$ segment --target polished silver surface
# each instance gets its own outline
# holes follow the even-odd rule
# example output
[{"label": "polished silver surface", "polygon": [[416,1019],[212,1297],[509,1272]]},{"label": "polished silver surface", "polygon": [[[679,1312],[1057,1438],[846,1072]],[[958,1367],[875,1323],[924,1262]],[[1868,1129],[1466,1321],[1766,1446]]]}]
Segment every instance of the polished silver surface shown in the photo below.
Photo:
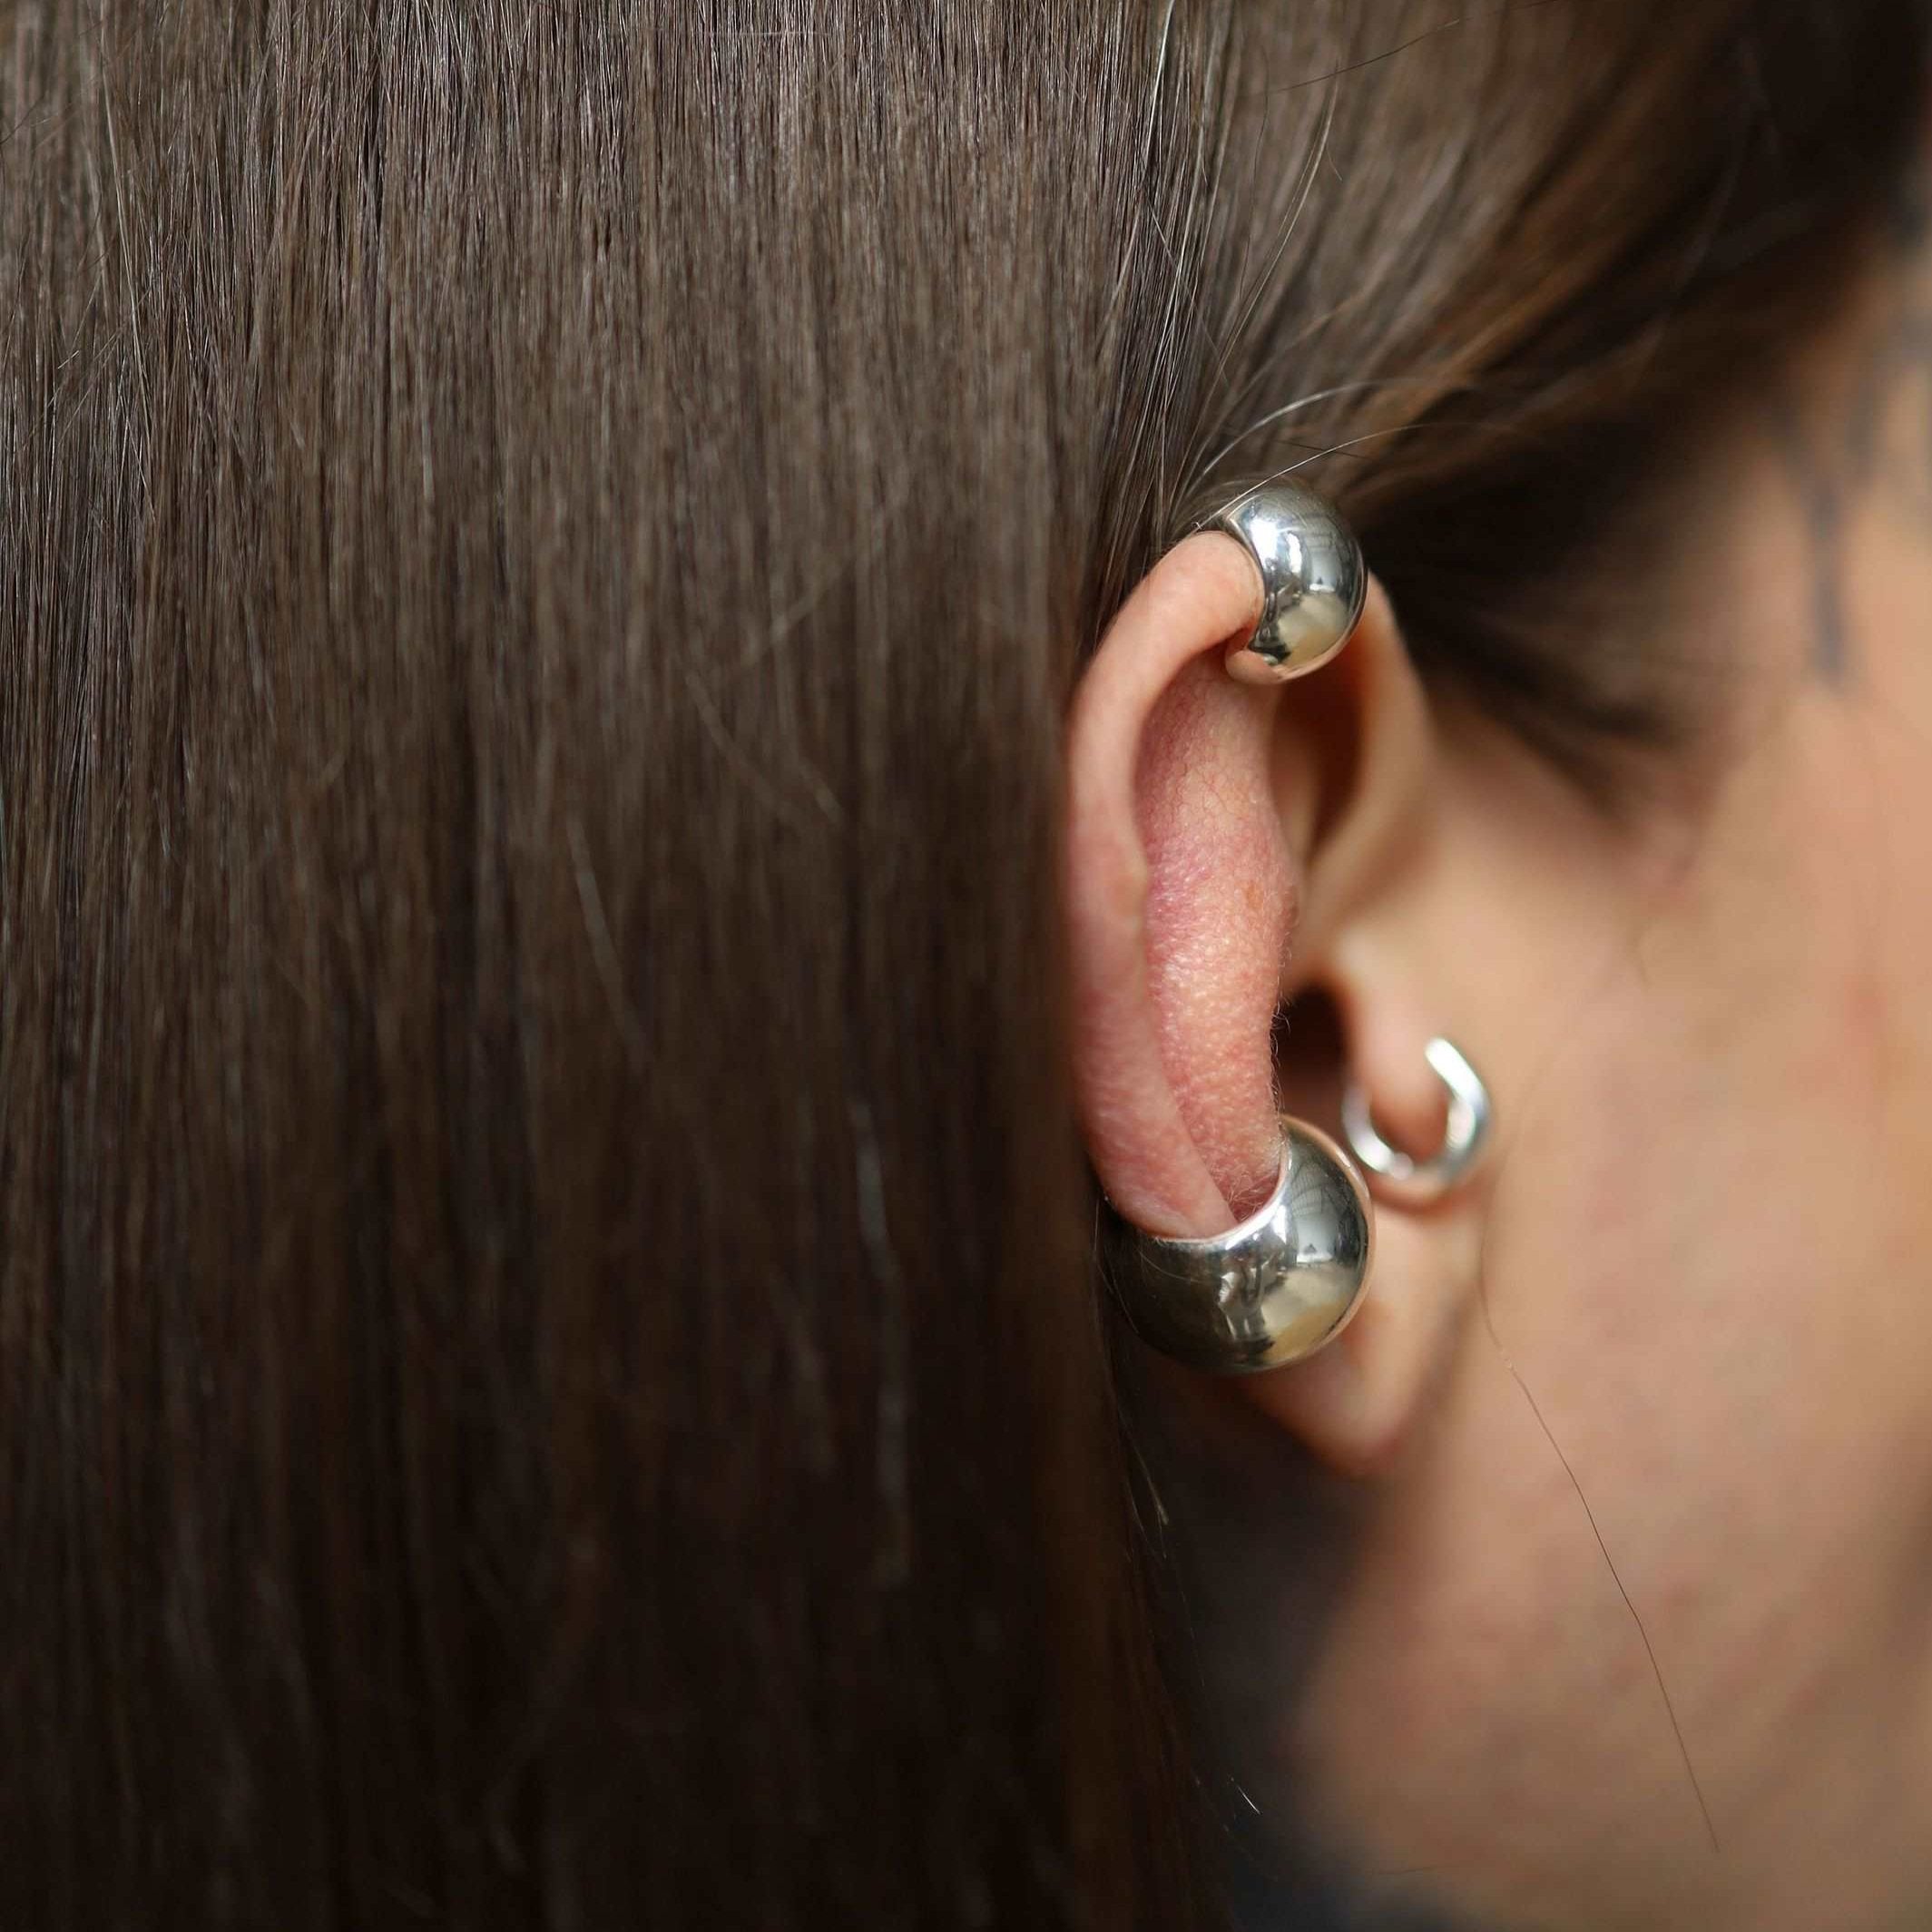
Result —
[{"label": "polished silver surface", "polygon": [[1436,1155],[1419,1162],[1388,1144],[1375,1127],[1368,1098],[1358,1086],[1351,1084],[1344,1095],[1342,1115],[1345,1133],[1356,1158],[1368,1172],[1375,1195],[1395,1205],[1416,1208],[1431,1206],[1471,1180],[1487,1150],[1492,1122],[1492,1104],[1486,1087],[1462,1053],[1449,1041],[1437,1037],[1425,1049],[1426,1059],[1447,1090],[1448,1106],[1445,1141]]},{"label": "polished silver surface", "polygon": [[1373,1260],[1373,1212],[1364,1183],[1339,1146],[1314,1128],[1284,1116],[1282,1165],[1275,1191],[1260,1211],[1224,1236],[1199,1241],[1162,1239],[1115,1221],[1108,1272],[1130,1323],[1149,1345],[1198,1370],[1224,1375],[1249,1374],[1287,1366],[1317,1353],[1342,1331],[1360,1303]]},{"label": "polished silver surface", "polygon": [[1346,644],[1359,623],[1367,600],[1368,573],[1355,534],[1324,498],[1295,482],[1280,480],[1250,492],[1205,521],[1201,527],[1220,529],[1243,544],[1258,564],[1265,592],[1262,613],[1253,635],[1231,646],[1225,662],[1230,674],[1243,682],[1267,685],[1299,678],[1323,666]]}]

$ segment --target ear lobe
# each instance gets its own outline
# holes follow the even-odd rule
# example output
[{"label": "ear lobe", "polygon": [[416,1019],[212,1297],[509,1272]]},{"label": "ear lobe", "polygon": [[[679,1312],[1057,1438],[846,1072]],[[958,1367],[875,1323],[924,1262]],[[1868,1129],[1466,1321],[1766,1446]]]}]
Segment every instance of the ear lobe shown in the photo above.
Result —
[{"label": "ear lobe", "polygon": [[1472,1218],[1428,1219],[1378,1212],[1376,1269],[1359,1311],[1329,1348],[1294,1367],[1230,1386],[1341,1474],[1364,1478],[1383,1475],[1399,1460],[1453,1352],[1480,1264],[1480,1231]]}]

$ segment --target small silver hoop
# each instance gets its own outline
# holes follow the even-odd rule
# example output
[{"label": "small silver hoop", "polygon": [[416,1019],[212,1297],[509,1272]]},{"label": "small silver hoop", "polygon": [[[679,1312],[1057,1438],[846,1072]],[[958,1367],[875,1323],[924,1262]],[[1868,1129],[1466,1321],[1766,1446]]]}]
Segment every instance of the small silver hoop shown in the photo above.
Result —
[{"label": "small silver hoop", "polygon": [[1342,1100],[1342,1121],[1347,1140],[1357,1160],[1368,1172],[1375,1194],[1395,1205],[1418,1209],[1433,1205],[1470,1181],[1486,1152],[1492,1122],[1492,1103],[1486,1087],[1463,1054],[1448,1040],[1436,1037],[1425,1048],[1425,1056],[1448,1093],[1448,1109],[1445,1141],[1436,1155],[1420,1162],[1389,1145],[1376,1129],[1368,1098],[1359,1085],[1350,1083]]},{"label": "small silver hoop", "polygon": [[1258,1212],[1224,1235],[1200,1241],[1154,1236],[1111,1216],[1114,1235],[1106,1271],[1130,1323],[1146,1343],[1197,1370],[1221,1375],[1250,1375],[1307,1359],[1340,1335],[1362,1302],[1373,1260],[1373,1209],[1363,1180],[1334,1141],[1303,1123],[1283,1116],[1283,1152],[1276,1189]]},{"label": "small silver hoop", "polygon": [[1253,634],[1230,646],[1225,662],[1230,675],[1243,682],[1269,685],[1288,682],[1321,668],[1347,644],[1360,622],[1367,602],[1368,574],[1360,545],[1348,525],[1325,499],[1298,483],[1282,479],[1254,489],[1204,520],[1200,528],[1219,530],[1242,544],[1257,564],[1263,588],[1263,607]]}]

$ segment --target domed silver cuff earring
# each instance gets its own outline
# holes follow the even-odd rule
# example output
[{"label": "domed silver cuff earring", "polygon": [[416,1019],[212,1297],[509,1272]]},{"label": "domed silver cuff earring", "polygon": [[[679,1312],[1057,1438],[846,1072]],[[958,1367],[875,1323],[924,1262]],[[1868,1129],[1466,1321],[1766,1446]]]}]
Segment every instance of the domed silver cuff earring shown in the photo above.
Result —
[{"label": "domed silver cuff earring", "polygon": [[1221,1375],[1246,1375],[1284,1367],[1312,1356],[1340,1334],[1360,1305],[1372,1266],[1374,1238],[1372,1209],[1364,1182],[1335,1143],[1306,1123],[1283,1116],[1283,1152],[1275,1189],[1259,1211],[1224,1235],[1202,1240],[1160,1238],[1114,1220],[1116,1237],[1106,1258],[1108,1278],[1131,1326],[1146,1343],[1196,1370]]},{"label": "domed silver cuff earring", "polygon": [[1229,647],[1225,668],[1239,682],[1266,685],[1288,682],[1320,669],[1344,647],[1359,623],[1367,601],[1368,571],[1357,536],[1330,505],[1313,492],[1292,481],[1276,481],[1243,495],[1195,527],[1231,534],[1250,552],[1260,572],[1264,592],[1261,614],[1252,635]]},{"label": "domed silver cuff earring", "polygon": [[1488,1148],[1493,1106],[1486,1085],[1462,1053],[1448,1040],[1437,1037],[1427,1044],[1424,1055],[1447,1091],[1448,1104],[1446,1134],[1438,1152],[1420,1162],[1388,1145],[1376,1128],[1368,1098],[1358,1084],[1350,1084],[1343,1097],[1343,1129],[1356,1159],[1369,1172],[1376,1193],[1394,1205],[1415,1209],[1430,1207],[1469,1182]]}]

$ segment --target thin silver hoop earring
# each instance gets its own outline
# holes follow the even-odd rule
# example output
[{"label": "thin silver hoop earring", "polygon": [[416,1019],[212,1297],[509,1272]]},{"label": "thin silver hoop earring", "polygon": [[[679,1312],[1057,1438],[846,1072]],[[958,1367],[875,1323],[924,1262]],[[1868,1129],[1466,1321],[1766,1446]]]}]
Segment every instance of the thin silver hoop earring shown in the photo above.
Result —
[{"label": "thin silver hoop earring", "polygon": [[1199,1241],[1156,1237],[1110,1216],[1116,1235],[1105,1258],[1108,1278],[1130,1324],[1148,1345],[1197,1370],[1220,1375],[1250,1375],[1305,1360],[1338,1338],[1361,1304],[1373,1260],[1373,1209],[1364,1182],[1337,1143],[1306,1123],[1283,1116],[1283,1155],[1275,1189],[1260,1211],[1225,1235]]},{"label": "thin silver hoop earring", "polygon": [[1424,1054],[1448,1093],[1447,1127],[1442,1146],[1433,1156],[1420,1162],[1389,1145],[1376,1128],[1367,1094],[1352,1082],[1343,1096],[1342,1121],[1348,1143],[1358,1162],[1368,1171],[1375,1195],[1395,1205],[1414,1209],[1430,1207],[1468,1183],[1478,1170],[1489,1145],[1493,1110],[1488,1089],[1464,1055],[1451,1042],[1439,1037],[1429,1042]]},{"label": "thin silver hoop earring", "polygon": [[1242,544],[1257,564],[1263,588],[1263,609],[1252,635],[1230,645],[1225,662],[1229,674],[1240,682],[1265,685],[1289,682],[1322,668],[1346,645],[1360,622],[1367,602],[1368,573],[1360,545],[1348,525],[1325,499],[1298,483],[1282,479],[1251,490],[1204,520],[1197,528],[1220,530]]}]

